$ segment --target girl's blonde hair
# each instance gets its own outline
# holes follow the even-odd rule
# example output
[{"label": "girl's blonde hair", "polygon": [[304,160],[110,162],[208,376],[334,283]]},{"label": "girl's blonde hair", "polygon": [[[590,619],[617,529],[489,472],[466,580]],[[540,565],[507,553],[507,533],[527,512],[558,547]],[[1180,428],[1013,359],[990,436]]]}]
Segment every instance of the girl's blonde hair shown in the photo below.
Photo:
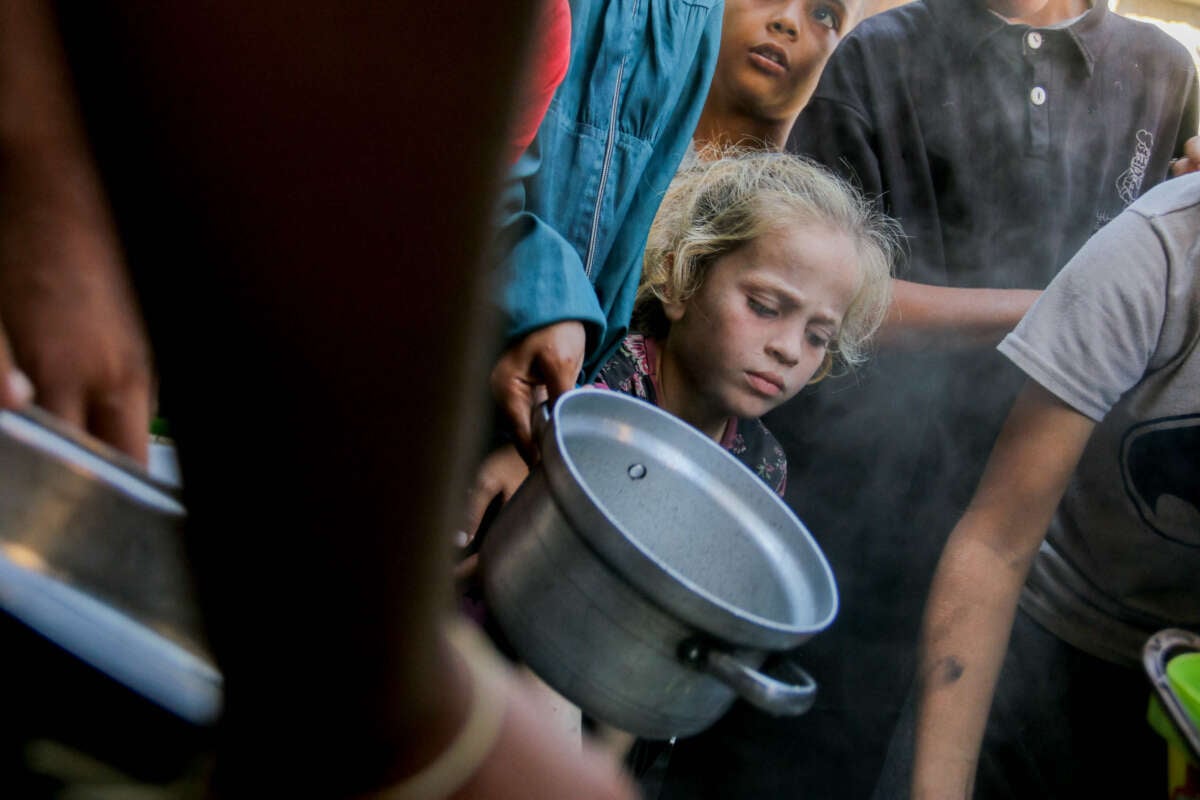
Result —
[{"label": "girl's blonde hair", "polygon": [[666,192],[650,231],[644,257],[642,278],[635,301],[632,327],[655,338],[665,338],[670,328],[662,303],[686,301],[701,287],[709,267],[719,258],[774,229],[799,223],[824,226],[847,235],[856,247],[861,282],[815,381],[829,373],[835,360],[850,368],[866,360],[866,344],[882,322],[890,302],[893,264],[899,250],[899,227],[855,189],[825,168],[805,158],[780,152],[725,149],[706,153],[679,172]]}]

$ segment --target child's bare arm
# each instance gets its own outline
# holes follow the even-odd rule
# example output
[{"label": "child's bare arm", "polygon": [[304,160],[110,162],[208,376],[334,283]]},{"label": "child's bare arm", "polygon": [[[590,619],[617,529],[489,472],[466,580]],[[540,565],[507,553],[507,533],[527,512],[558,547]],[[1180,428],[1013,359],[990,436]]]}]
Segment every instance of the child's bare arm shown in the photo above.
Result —
[{"label": "child's bare arm", "polygon": [[1022,586],[1054,512],[1093,429],[1095,423],[1031,381],[1019,396],[997,441],[971,505],[955,527],[941,557],[927,601],[920,644],[921,684],[917,717],[912,796],[915,800],[970,797],[986,722]]},{"label": "child's bare arm", "polygon": [[1015,289],[954,288],[894,280],[892,305],[878,337],[882,346],[912,349],[962,349],[994,346],[1015,326],[1039,295],[1041,291]]}]

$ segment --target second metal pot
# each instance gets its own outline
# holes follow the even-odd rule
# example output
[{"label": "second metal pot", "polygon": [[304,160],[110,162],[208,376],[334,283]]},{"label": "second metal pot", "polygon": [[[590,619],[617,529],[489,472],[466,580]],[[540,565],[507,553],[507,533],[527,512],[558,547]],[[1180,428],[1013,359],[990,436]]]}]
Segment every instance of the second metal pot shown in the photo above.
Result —
[{"label": "second metal pot", "polygon": [[130,458],[38,408],[0,412],[0,610],[93,668],[197,727],[214,724],[223,703],[223,681],[204,643],[181,536],[186,513],[176,488],[155,478]]}]

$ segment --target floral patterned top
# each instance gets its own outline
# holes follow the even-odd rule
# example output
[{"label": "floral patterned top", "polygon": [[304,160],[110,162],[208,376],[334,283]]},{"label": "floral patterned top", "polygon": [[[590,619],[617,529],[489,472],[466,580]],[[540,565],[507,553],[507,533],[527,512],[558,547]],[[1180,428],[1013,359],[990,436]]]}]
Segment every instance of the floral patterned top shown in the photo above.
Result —
[{"label": "floral patterned top", "polygon": [[[644,400],[657,406],[658,387],[657,382],[658,343],[640,334],[630,334],[623,340],[618,349],[597,375],[593,385],[621,392]],[[730,417],[720,444],[756,474],[782,498],[785,492],[787,469],[787,459],[780,444],[759,419],[746,419]]]}]

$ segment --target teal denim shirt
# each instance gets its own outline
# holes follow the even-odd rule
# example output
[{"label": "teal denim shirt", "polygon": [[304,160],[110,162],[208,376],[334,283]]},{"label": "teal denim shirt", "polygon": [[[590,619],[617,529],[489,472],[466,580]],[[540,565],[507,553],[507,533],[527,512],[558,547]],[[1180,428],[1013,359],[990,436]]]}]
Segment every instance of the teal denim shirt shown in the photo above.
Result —
[{"label": "teal denim shirt", "polygon": [[571,0],[572,34],[570,65],[532,144],[511,170],[501,202],[501,258],[494,297],[502,312],[506,344],[552,322],[582,320],[589,335],[582,380],[589,380],[626,333],[641,272],[644,244],[659,202],[688,147],[706,96],[719,49],[723,0]]}]

